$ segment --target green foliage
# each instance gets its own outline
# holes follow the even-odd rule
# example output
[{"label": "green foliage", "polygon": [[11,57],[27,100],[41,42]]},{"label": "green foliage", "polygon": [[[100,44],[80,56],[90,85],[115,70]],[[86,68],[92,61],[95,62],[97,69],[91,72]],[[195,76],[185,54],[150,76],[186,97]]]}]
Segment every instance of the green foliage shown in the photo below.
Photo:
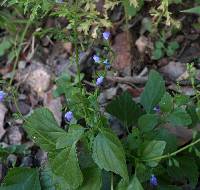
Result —
[{"label": "green foliage", "polygon": [[138,105],[132,100],[132,96],[127,92],[125,92],[119,96],[110,103],[109,104],[106,108],[106,111],[116,117],[122,122],[124,126],[128,127],[134,124],[136,124],[138,119],[142,112],[142,111]]},{"label": "green foliage", "polygon": [[197,7],[191,8],[183,11],[181,12],[188,13],[192,13],[200,15],[200,6],[195,6]]},{"label": "green foliage", "polygon": [[151,167],[156,167],[158,164],[160,160],[159,159],[155,160],[153,160],[153,159],[162,155],[164,151],[166,144],[166,142],[164,141],[157,141],[153,140],[155,141],[148,142],[143,145],[145,148],[144,147],[141,151],[141,155],[142,159],[147,160],[151,160],[146,163]]},{"label": "green foliage", "polygon": [[102,131],[102,133],[100,133],[96,136],[94,140],[93,151],[93,158],[96,163],[101,169],[105,169],[107,171],[111,171],[115,173],[120,175],[125,180],[129,179],[128,178],[128,175],[126,163],[125,154],[122,146],[119,140],[112,132],[108,131]]},{"label": "green foliage", "polygon": [[169,57],[173,56],[178,48],[179,48],[179,44],[178,43],[174,41],[168,43],[167,44],[165,39],[166,38],[162,37],[160,39],[155,42],[155,46],[153,51],[152,54],[152,59],[157,60],[161,59],[165,54]]},{"label": "green foliage", "polygon": [[145,87],[144,91],[141,96],[141,100],[140,101],[144,108],[147,113],[152,113],[154,107],[158,105],[159,102],[164,94],[165,90],[165,83],[161,76],[155,71],[153,69],[150,73],[148,82],[147,83]]},{"label": "green foliage", "polygon": [[12,168],[14,169],[10,169],[2,184],[0,188],[2,190],[28,190],[26,189],[35,190],[41,190],[39,178],[39,173],[37,169],[25,168]]}]

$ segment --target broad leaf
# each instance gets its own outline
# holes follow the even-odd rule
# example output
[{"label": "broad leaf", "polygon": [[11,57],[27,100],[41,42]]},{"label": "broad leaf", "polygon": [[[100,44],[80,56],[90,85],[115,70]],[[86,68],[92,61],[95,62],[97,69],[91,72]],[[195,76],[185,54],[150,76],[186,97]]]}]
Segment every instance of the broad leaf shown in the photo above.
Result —
[{"label": "broad leaf", "polygon": [[169,122],[176,126],[186,126],[191,124],[192,122],[190,115],[184,110],[182,109],[178,109],[174,110],[171,114],[170,113],[167,119]]},{"label": "broad leaf", "polygon": [[1,185],[0,189],[3,190],[41,190],[40,184],[38,171],[37,169],[25,168],[12,168],[14,169],[10,169],[3,182]]},{"label": "broad leaf", "polygon": [[53,172],[55,175],[60,177],[66,184],[66,188],[70,189],[75,189],[79,187],[82,183],[83,179],[82,173],[79,166],[76,150],[76,146],[74,143],[72,146],[61,151],[55,155],[53,157],[51,154],[50,165],[51,167]]},{"label": "broad leaf", "polygon": [[56,148],[59,149],[64,148],[68,146],[71,146],[80,139],[84,132],[84,128],[79,125],[70,125],[69,128],[68,133],[65,134],[65,133],[59,138],[56,144]]},{"label": "broad leaf", "polygon": [[151,113],[154,107],[159,103],[165,92],[165,83],[163,79],[157,71],[152,70],[149,75],[149,79],[145,87],[144,91],[141,96],[141,100],[140,101],[147,113]]},{"label": "broad leaf", "polygon": [[173,99],[171,95],[167,92],[166,92],[162,98],[159,104],[160,108],[163,112],[171,112],[173,109]]},{"label": "broad leaf", "polygon": [[33,114],[29,117],[25,123],[24,127],[29,136],[44,150],[50,152],[55,150],[56,148],[56,142],[59,137],[66,133],[64,130],[59,127],[53,115],[48,109],[44,108],[40,108],[36,110],[35,110]]},{"label": "broad leaf", "polygon": [[93,158],[95,162],[101,169],[105,169],[107,171],[111,171],[117,174],[118,174],[126,180],[128,179],[128,175],[126,163],[125,154],[122,146],[120,141],[119,140],[112,132],[108,131],[102,131],[104,132],[98,134],[94,140],[93,149]]},{"label": "broad leaf", "polygon": [[124,93],[115,99],[106,107],[106,111],[112,115],[118,118],[124,125],[125,126],[130,126],[135,123],[136,125],[138,119],[142,112],[138,105],[132,100],[132,96],[127,92],[124,92]]},{"label": "broad leaf", "polygon": [[128,184],[122,180],[121,181],[118,186],[117,190],[144,190],[141,184],[136,175],[135,174],[132,180],[131,180],[129,184]]},{"label": "broad leaf", "polygon": [[138,123],[139,127],[142,132],[148,132],[154,129],[158,123],[159,122],[158,119],[159,119],[157,115],[155,114],[147,114],[143,115],[139,118]]},{"label": "broad leaf", "polygon": [[[146,143],[143,145],[145,146],[142,151],[141,156],[142,160],[146,161],[147,161],[147,162],[147,164],[151,167],[156,167],[158,164],[160,160],[152,160],[150,159],[155,159],[153,158],[158,157],[162,155],[164,151],[166,144],[166,142],[164,141],[157,141],[153,140],[153,141]],[[151,160],[149,161],[148,161],[146,160]]]},{"label": "broad leaf", "polygon": [[101,172],[99,168],[95,167],[89,167],[91,168],[87,168],[83,170],[83,172],[84,180],[82,186],[77,190],[101,190],[102,182]]}]

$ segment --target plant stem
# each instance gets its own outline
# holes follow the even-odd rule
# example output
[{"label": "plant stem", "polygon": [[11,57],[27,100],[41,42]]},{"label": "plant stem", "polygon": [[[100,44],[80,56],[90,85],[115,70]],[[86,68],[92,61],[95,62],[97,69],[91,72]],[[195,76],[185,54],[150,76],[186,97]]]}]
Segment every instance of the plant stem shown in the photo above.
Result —
[{"label": "plant stem", "polygon": [[78,12],[78,0],[76,0],[75,5],[75,13],[76,11],[75,15],[76,13],[75,20],[74,29],[75,45],[75,61],[76,63],[78,76],[79,86],[81,93],[82,93],[81,77],[80,69],[79,58],[78,43],[78,29],[77,31],[78,24],[78,20],[77,16]]},{"label": "plant stem", "polygon": [[17,65],[19,58],[20,53],[22,48],[22,44],[24,40],[27,33],[28,29],[32,22],[31,22],[32,20],[31,19],[29,20],[28,21],[22,34],[19,42],[19,46],[16,51],[16,56],[13,69],[13,75],[10,80],[9,84],[11,87],[15,74]]},{"label": "plant stem", "polygon": [[145,160],[141,160],[144,161],[146,162],[159,160],[169,158],[176,155],[181,152],[191,147],[200,142],[200,138],[195,141],[183,147],[176,151],[169,154],[164,155],[157,157],[152,158]]},{"label": "plant stem", "polygon": [[111,190],[114,190],[113,183],[113,173],[111,173]]}]

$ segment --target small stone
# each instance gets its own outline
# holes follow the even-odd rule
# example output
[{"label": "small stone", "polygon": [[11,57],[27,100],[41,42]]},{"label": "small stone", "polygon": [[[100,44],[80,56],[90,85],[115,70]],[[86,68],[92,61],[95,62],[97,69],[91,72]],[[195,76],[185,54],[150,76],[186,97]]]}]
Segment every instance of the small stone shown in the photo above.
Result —
[{"label": "small stone", "polygon": [[184,72],[185,74],[186,68],[186,64],[180,62],[176,62],[172,61],[167,64],[167,65],[160,68],[159,71],[164,75],[170,79],[174,81],[176,81]]},{"label": "small stone", "polygon": [[24,156],[21,162],[21,165],[19,166],[24,167],[32,167],[33,165],[33,160],[32,156],[26,156],[25,158]]},{"label": "small stone", "polygon": [[11,154],[7,157],[7,161],[8,167],[14,167],[17,161],[17,156],[13,154]]},{"label": "small stone", "polygon": [[14,126],[8,129],[8,140],[10,145],[20,145],[22,140],[22,132],[21,132],[19,127],[18,126]]},{"label": "small stone", "polygon": [[5,133],[4,125],[4,121],[5,115],[7,111],[7,109],[1,102],[0,104],[0,140],[2,138]]},{"label": "small stone", "polygon": [[146,36],[141,36],[136,40],[135,44],[137,48],[140,53],[144,53],[147,47],[149,42],[148,43],[148,38],[144,37]]},{"label": "small stone", "polygon": [[35,156],[35,160],[36,160],[38,166],[42,166],[47,162],[48,158],[47,153],[40,149],[39,149],[36,154]]}]

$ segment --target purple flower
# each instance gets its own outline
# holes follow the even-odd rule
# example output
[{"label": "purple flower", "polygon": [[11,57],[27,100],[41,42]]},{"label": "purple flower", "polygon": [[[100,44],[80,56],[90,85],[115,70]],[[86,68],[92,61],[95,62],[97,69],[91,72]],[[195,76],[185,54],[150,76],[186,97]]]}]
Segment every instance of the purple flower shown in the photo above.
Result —
[{"label": "purple flower", "polygon": [[7,94],[3,91],[0,91],[0,101],[1,103],[4,99],[6,95]]},{"label": "purple flower", "polygon": [[66,112],[65,116],[64,116],[67,121],[70,122],[73,118],[73,113],[71,111],[67,111],[69,112]]},{"label": "purple flower", "polygon": [[150,183],[152,186],[157,186],[158,184],[158,182],[156,176],[152,175],[151,174]]},{"label": "purple flower", "polygon": [[107,59],[102,63],[105,65],[106,69],[110,69],[111,65],[110,67],[110,64]]},{"label": "purple flower", "polygon": [[108,40],[110,36],[110,32],[106,31],[107,32],[103,32],[103,38],[106,40]]},{"label": "purple flower", "polygon": [[95,55],[94,54],[93,59],[97,64],[98,62],[99,64],[100,60],[99,56]]},{"label": "purple flower", "polygon": [[104,77],[103,76],[99,76],[101,77],[97,78],[96,83],[97,86],[99,86],[103,83]]},{"label": "purple flower", "polygon": [[160,113],[160,106],[158,105],[153,108],[153,109],[156,113]]}]

